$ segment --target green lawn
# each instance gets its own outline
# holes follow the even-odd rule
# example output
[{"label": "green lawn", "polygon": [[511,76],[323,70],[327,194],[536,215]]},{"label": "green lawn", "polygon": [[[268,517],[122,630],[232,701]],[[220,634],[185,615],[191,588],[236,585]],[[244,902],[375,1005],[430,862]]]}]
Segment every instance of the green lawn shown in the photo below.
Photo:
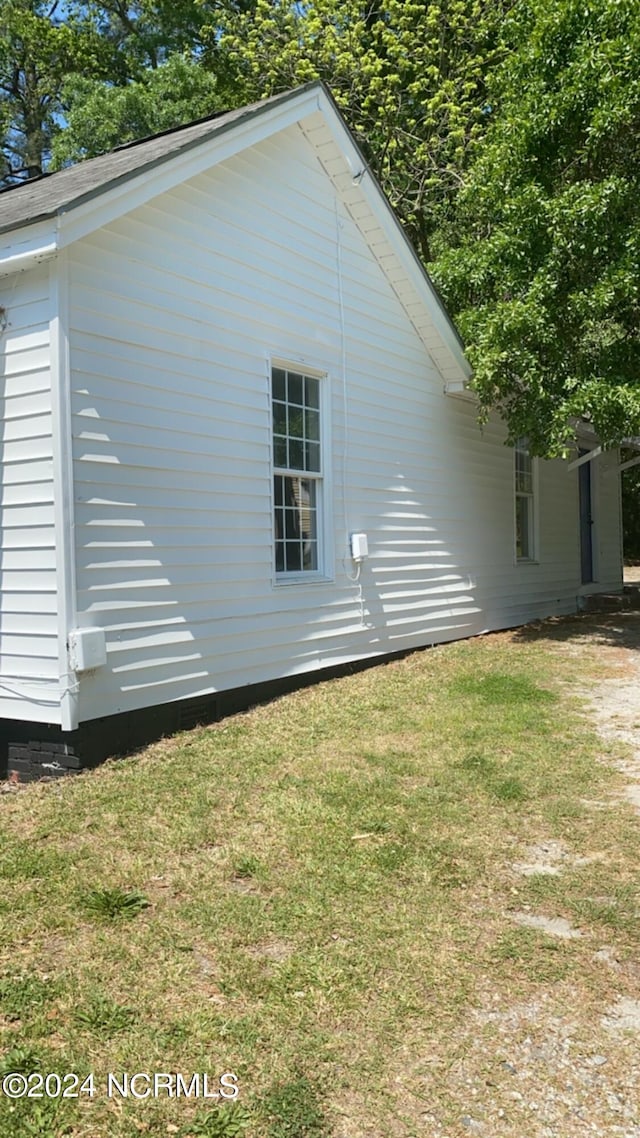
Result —
[{"label": "green lawn", "polygon": [[[0,1100],[1,1138],[71,1134],[84,1138],[131,1138],[169,1134],[264,1138],[343,1138],[466,1134],[478,1093],[506,1112],[501,1134],[530,1134],[525,1107],[516,1107],[498,1011],[552,999],[555,1016],[571,1007],[586,1051],[600,1045],[594,1025],[602,1007],[626,990],[620,972],[602,968],[596,949],[613,941],[623,963],[638,953],[636,872],[640,853],[639,827],[631,809],[608,798],[618,783],[571,687],[597,669],[596,656],[563,654],[556,645],[504,635],[438,648],[291,695],[207,729],[197,729],[91,773],[0,797],[2,895],[0,905],[0,1064],[4,1072],[94,1073],[94,1094],[62,1099]],[[193,1097],[133,1099],[107,1095],[107,1073],[208,1073],[210,1091],[224,1071],[237,1075],[239,1094],[235,1103]],[[524,876],[513,868],[535,843],[561,841],[570,854],[559,873]],[[515,922],[515,912],[565,917],[583,936],[564,940]]]}]

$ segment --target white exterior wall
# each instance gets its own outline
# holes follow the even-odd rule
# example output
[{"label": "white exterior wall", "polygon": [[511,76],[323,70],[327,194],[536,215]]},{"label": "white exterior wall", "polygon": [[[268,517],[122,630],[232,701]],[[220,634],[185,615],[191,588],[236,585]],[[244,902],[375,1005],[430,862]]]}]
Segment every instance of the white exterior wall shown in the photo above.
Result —
[{"label": "white exterior wall", "polygon": [[2,437],[0,547],[0,717],[59,722],[59,700],[53,466],[50,355],[49,351],[51,310],[48,268],[42,267],[0,281],[0,304],[6,311],[7,327],[0,339],[0,373],[2,377]]},{"label": "white exterior wall", "polygon": [[[80,720],[293,674],[373,655],[446,640],[574,609],[580,582],[577,477],[564,463],[539,464],[539,565],[514,565],[513,451],[504,447],[500,423],[478,430],[474,405],[443,396],[441,377],[359,230],[336,202],[332,185],[295,126],[82,239],[69,248],[71,366],[78,624],[106,628],[108,665],[80,680]],[[269,361],[271,355],[327,372],[330,397],[326,494],[335,546],[329,581],[273,586]],[[370,556],[362,570],[363,624],[356,586],[345,576],[346,534],[358,530],[368,533]],[[618,587],[618,538],[614,557],[600,556],[606,587]],[[601,514],[613,528],[613,512],[601,502]],[[599,496],[613,491],[602,475]],[[345,434],[344,361],[347,375]]]}]

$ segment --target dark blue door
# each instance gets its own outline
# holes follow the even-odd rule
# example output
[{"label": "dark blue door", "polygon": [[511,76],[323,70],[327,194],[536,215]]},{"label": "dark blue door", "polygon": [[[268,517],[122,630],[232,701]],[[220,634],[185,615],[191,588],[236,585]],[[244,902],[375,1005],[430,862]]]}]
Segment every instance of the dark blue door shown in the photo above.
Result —
[{"label": "dark blue door", "polygon": [[[593,540],[592,533],[593,529],[592,506],[591,477],[591,462],[587,462],[578,468],[579,486],[580,532],[581,566],[581,576],[582,584],[587,584],[593,581]],[[580,450],[580,456],[587,454],[587,450]]]}]

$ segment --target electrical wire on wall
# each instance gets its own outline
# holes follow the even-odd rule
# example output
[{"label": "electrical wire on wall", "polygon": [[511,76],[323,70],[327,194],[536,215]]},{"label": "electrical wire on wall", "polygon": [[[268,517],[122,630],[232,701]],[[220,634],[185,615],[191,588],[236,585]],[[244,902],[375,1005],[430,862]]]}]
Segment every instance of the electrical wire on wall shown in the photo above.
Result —
[{"label": "electrical wire on wall", "polygon": [[[46,699],[41,699],[33,694],[33,689],[39,685],[51,690],[51,686],[55,681],[45,677],[13,677],[9,676],[5,678],[13,683],[8,683],[3,680],[0,684],[0,691],[7,692],[17,698],[39,705],[54,707],[59,699],[68,694],[77,694],[80,690],[77,681],[71,686],[58,689]],[[58,679],[64,683],[64,675]],[[17,686],[12,686],[15,679]]]},{"label": "electrical wire on wall", "polygon": [[[346,534],[346,547],[349,548],[350,534],[348,511],[347,480],[349,427],[347,381],[347,352],[346,329],[343,283],[342,248],[342,224],[339,213],[338,194],[335,199],[337,276],[339,309],[343,406],[342,480],[342,496],[343,516]],[[363,589],[361,578],[361,563],[358,561],[355,576],[349,570],[347,559],[343,557],[342,562],[346,577],[351,582],[358,585],[358,598],[361,627],[366,628]]]}]

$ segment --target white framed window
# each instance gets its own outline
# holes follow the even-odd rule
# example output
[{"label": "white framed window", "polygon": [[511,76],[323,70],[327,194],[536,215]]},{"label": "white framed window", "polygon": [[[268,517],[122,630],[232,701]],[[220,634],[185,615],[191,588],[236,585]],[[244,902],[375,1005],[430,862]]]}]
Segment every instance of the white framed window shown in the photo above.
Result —
[{"label": "white framed window", "polygon": [[534,460],[530,455],[527,438],[519,438],[515,445],[515,553],[517,562],[534,561],[536,557],[536,494]]},{"label": "white framed window", "polygon": [[323,568],[323,499],[322,392],[323,376],[290,366],[273,363],[271,372],[274,538],[274,566],[277,579],[309,579],[308,575],[319,575]]}]

